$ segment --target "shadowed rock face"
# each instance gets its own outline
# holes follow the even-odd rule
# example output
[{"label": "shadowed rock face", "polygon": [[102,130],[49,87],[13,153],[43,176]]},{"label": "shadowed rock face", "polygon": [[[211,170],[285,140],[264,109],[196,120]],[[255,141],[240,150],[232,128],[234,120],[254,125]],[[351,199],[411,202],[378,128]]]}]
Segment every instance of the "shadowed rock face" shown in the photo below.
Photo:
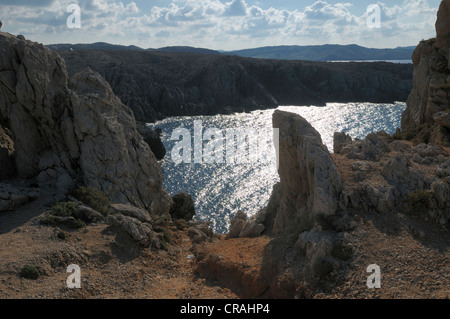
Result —
[{"label": "shadowed rock face", "polygon": [[167,116],[194,115],[206,115],[256,109],[273,108],[279,105],[323,105],[327,102],[383,102],[405,101],[412,88],[412,65],[384,63],[336,63],[250,59],[234,56],[184,53],[144,52],[128,51],[58,51],[66,62],[69,74],[75,74],[87,67],[99,72],[110,84],[116,95],[128,106],[132,109],[138,121],[151,122]]},{"label": "shadowed rock face", "polygon": [[28,179],[36,179],[39,185],[54,185],[62,196],[77,183],[97,188],[105,192],[113,203],[131,204],[148,210],[155,215],[168,213],[171,201],[163,186],[163,175],[154,155],[137,131],[133,112],[116,97],[107,82],[97,73],[89,69],[84,69],[69,80],[64,62],[57,53],[51,51],[39,44],[4,33],[0,33],[0,88],[0,123],[7,123],[15,149],[15,165],[19,176]]},{"label": "shadowed rock face", "polygon": [[280,129],[279,140],[279,169],[280,183],[275,186],[268,205],[266,222],[274,234],[292,233],[310,230],[318,219],[335,214],[338,207],[338,201],[342,188],[342,183],[339,175],[327,149],[323,144],[319,133],[303,118],[295,114],[275,110],[273,117],[273,126]]},{"label": "shadowed rock face", "polygon": [[413,54],[414,74],[414,86],[407,100],[407,108],[402,115],[402,129],[406,131],[411,130],[415,130],[419,132],[427,130],[426,134],[430,139],[423,141],[437,144],[450,145],[450,130],[448,127],[448,120],[445,114],[450,112],[450,60],[449,56],[450,46],[450,0],[442,1],[437,15],[436,28],[436,38],[420,42]]},{"label": "shadowed rock face", "polygon": [[14,144],[9,135],[7,130],[0,125],[0,161],[1,165],[0,170],[0,180],[5,179],[13,175],[15,171],[14,160],[13,156],[14,152]]}]

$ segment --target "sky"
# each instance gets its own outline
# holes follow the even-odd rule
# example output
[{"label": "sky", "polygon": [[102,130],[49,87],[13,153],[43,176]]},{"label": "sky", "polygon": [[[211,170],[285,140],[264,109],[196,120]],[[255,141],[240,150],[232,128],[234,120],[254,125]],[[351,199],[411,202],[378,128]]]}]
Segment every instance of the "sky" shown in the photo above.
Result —
[{"label": "sky", "polygon": [[[2,31],[14,34],[22,34],[28,39],[46,44],[106,42],[125,45],[134,45],[144,48],[156,48],[182,45],[220,50],[234,50],[267,46],[289,45],[354,44],[374,48],[394,48],[400,46],[416,46],[420,40],[434,37],[436,16],[440,0],[388,0],[382,1],[368,0],[350,1],[338,0],[148,0],[0,0],[0,19],[3,23]],[[70,4],[77,4],[80,9],[80,28],[69,28],[67,21],[73,12],[66,12]],[[367,11],[368,5],[377,5],[380,10],[379,28],[373,28],[375,11]],[[70,21],[75,22],[72,15]]]}]

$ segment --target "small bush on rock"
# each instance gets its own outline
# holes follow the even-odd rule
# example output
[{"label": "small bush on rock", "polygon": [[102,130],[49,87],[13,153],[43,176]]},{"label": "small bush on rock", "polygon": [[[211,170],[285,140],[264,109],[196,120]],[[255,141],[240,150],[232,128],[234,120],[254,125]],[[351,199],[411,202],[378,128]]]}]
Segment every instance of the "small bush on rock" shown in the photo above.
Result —
[{"label": "small bush on rock", "polygon": [[42,225],[59,226],[63,226],[72,229],[78,229],[86,226],[85,222],[74,217],[77,215],[79,206],[78,204],[71,202],[58,202],[38,220]]},{"label": "small bush on rock", "polygon": [[104,216],[108,216],[110,212],[110,207],[111,203],[107,196],[100,190],[94,188],[81,186],[73,189],[70,193],[71,195],[86,205],[99,212]]},{"label": "small bush on rock", "polygon": [[40,275],[38,270],[35,266],[29,265],[24,265],[20,272],[20,276],[24,278],[29,279],[35,280],[38,279],[39,275]]}]

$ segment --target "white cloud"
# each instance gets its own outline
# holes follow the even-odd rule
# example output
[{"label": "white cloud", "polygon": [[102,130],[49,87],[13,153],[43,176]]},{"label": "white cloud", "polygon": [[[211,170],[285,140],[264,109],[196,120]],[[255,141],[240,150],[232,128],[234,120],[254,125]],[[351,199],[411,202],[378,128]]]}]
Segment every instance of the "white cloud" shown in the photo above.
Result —
[{"label": "white cloud", "polygon": [[234,0],[226,4],[225,11],[223,15],[226,16],[232,17],[233,16],[247,16],[247,7],[246,3],[242,0]]},{"label": "white cloud", "polygon": [[[329,3],[325,0],[319,0],[308,6],[294,10],[288,10],[272,7],[265,9],[257,5],[249,6],[245,0],[175,0],[165,6],[154,6],[149,10],[141,10],[134,1],[126,4],[120,1],[94,0],[67,0],[53,1],[47,0],[48,5],[41,7],[6,5],[0,6],[0,16],[4,23],[4,30],[24,34],[39,41],[50,42],[75,42],[82,38],[83,42],[110,41],[116,43],[133,44],[145,47],[155,47],[169,45],[190,45],[214,48],[233,49],[270,45],[339,43],[344,44],[354,43],[375,47],[389,47],[415,44],[421,39],[433,36],[437,8],[431,7],[427,0],[406,0],[400,5],[392,5],[382,2],[377,2],[381,9],[382,29],[368,29],[366,24],[368,13],[364,12],[355,13],[352,4],[347,2]],[[65,10],[69,3],[78,2],[82,10],[82,30],[68,30],[65,23],[68,14]]]}]

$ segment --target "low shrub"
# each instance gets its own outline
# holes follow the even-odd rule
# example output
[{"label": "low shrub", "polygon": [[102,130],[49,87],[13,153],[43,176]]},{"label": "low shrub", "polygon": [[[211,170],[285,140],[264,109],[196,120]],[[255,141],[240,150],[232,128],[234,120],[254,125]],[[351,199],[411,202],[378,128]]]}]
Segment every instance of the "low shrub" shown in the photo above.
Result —
[{"label": "low shrub", "polygon": [[35,280],[38,279],[39,275],[39,271],[35,266],[29,265],[24,265],[19,274],[23,278]]},{"label": "low shrub", "polygon": [[75,188],[71,190],[70,195],[71,195],[88,206],[102,214],[104,216],[108,216],[110,212],[110,207],[111,203],[108,197],[101,191],[91,187],[87,187],[81,186]]},{"label": "low shrub", "polygon": [[78,206],[76,203],[72,202],[58,202],[47,212],[50,214],[54,216],[66,217],[73,216],[78,210]]},{"label": "low shrub", "polygon": [[168,229],[168,228],[158,226],[154,226],[156,227],[153,227],[153,230],[158,233],[161,234],[162,238],[165,242],[170,243],[171,241],[170,233]]},{"label": "low shrub", "polygon": [[44,225],[49,225],[54,227],[61,226],[66,227],[72,229],[78,229],[86,226],[85,222],[74,217],[78,212],[78,204],[71,202],[57,202],[54,206],[43,215],[39,220],[40,223]]}]

